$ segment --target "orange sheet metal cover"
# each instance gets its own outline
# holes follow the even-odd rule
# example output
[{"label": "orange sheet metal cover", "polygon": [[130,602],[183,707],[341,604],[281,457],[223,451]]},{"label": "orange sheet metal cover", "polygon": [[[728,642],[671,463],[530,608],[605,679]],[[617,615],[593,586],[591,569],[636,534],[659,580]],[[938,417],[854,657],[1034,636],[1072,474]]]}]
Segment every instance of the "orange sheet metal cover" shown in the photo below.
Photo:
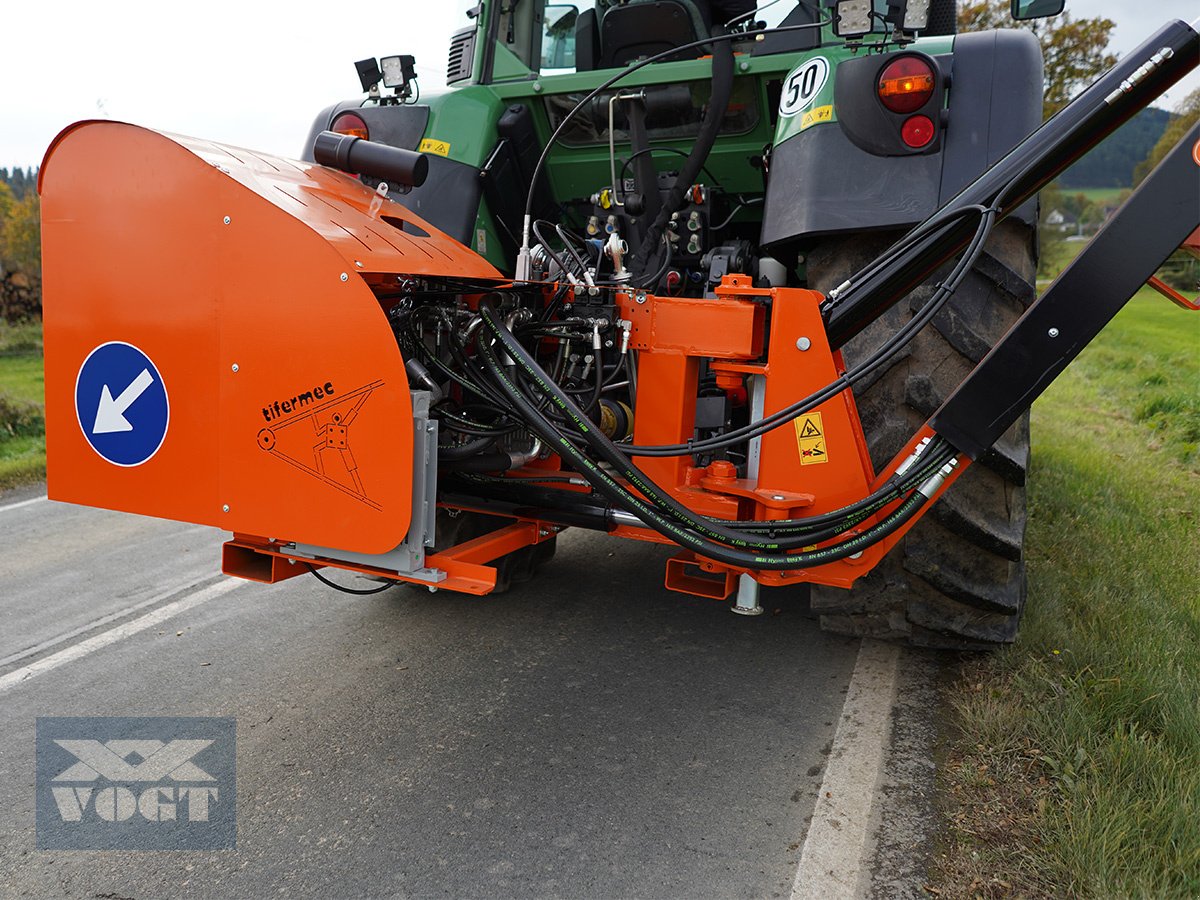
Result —
[{"label": "orange sheet metal cover", "polygon": [[[112,122],[82,122],[68,128],[52,144],[41,169],[48,485],[53,499],[218,526],[231,531],[368,553],[385,552],[401,542],[409,524],[412,421],[404,364],[380,304],[359,273],[500,278],[487,262],[393,202],[380,198],[354,179],[321,167]],[[410,221],[429,237],[401,232],[399,222]]]}]

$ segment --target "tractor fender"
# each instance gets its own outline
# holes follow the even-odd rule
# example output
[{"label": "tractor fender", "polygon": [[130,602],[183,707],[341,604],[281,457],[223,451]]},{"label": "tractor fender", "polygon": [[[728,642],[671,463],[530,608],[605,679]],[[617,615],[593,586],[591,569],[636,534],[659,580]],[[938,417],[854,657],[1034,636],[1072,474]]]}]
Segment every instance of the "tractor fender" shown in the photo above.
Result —
[{"label": "tractor fender", "polygon": [[[952,54],[936,57],[943,71],[950,74],[943,138],[937,152],[889,157],[867,151],[850,139],[838,118],[807,128],[777,143],[772,151],[761,241],[764,247],[821,235],[907,227],[925,219],[1037,128],[1042,112],[1042,57],[1036,37],[1024,30],[1000,30],[959,35],[954,40]],[[1029,201],[1014,214],[1031,226],[1036,220],[1036,201]],[[872,95],[863,102],[877,102]]]},{"label": "tractor fender", "polygon": [[403,149],[424,151],[431,169],[423,185],[405,190],[392,191],[391,198],[468,248],[474,241],[475,222],[484,190],[477,167],[450,156],[450,143],[436,139],[430,132],[430,122],[438,120],[426,103],[392,103],[375,106],[357,101],[342,101],[322,110],[313,121],[301,157],[311,161],[313,147],[319,133],[328,129],[341,113],[353,113],[363,120],[373,142]]}]

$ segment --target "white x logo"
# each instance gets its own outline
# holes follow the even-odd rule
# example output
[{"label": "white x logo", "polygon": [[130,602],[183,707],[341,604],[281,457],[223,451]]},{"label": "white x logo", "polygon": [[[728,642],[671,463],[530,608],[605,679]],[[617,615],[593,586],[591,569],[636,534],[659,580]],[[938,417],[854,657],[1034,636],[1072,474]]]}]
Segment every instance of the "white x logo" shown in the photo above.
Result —
[{"label": "white x logo", "polygon": [[[104,743],[94,740],[54,740],[58,744],[80,760],[56,777],[54,781],[83,782],[92,781],[99,777],[118,782],[155,782],[167,777],[179,782],[212,781],[217,780],[189,760],[210,744],[213,740],[174,740],[166,744],[157,740],[114,740]],[[135,765],[126,761],[127,757],[135,753],[142,757],[142,762]]]}]

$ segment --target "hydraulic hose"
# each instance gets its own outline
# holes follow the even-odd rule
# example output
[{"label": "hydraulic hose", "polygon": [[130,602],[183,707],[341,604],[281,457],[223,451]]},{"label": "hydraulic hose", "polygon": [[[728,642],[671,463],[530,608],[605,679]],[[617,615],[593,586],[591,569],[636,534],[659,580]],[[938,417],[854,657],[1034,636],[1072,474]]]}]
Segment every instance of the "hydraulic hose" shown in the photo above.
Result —
[{"label": "hydraulic hose", "polygon": [[994,211],[984,210],[970,246],[949,277],[911,320],[876,351],[820,390],[758,421],[727,432],[715,438],[681,444],[644,446],[630,445],[623,448],[624,453],[639,456],[679,456],[720,449],[761,435],[792,420],[826,401],[868,375],[884,364],[910,340],[937,313],[964,278],[981,252],[995,220]]},{"label": "hydraulic hose", "polygon": [[705,557],[725,564],[751,570],[795,570],[837,561],[862,551],[890,535],[916,516],[935,491],[936,485],[922,486],[883,520],[862,533],[832,546],[794,554],[758,554],[717,544],[662,516],[652,507],[617,482],[562,435],[524,396],[505,371],[495,352],[486,341],[480,341],[479,352],[498,385],[533,429],[604,497],[668,539]]},{"label": "hydraulic hose", "polygon": [[829,17],[817,22],[732,33],[706,38],[666,50],[630,65],[608,78],[585,96],[576,105],[559,123],[547,141],[535,165],[530,181],[531,186],[527,194],[524,215],[522,242],[518,255],[516,277],[517,281],[527,280],[529,275],[529,255],[535,188],[544,169],[551,150],[574,117],[604,91],[623,79],[649,65],[662,61],[683,51],[705,48],[734,40],[756,38],[760,35],[796,32],[822,28],[832,21]]},{"label": "hydraulic hose", "polygon": [[[1167,23],[977,179],[948,202],[938,216],[953,215],[960,208],[972,206],[995,207],[1001,220],[1067,167],[1193,69],[1200,54],[1200,33],[1179,20]],[[867,276],[856,275],[833,292],[822,308],[832,348],[840,348],[969,241],[969,226],[955,218],[931,235],[929,240],[891,257]]]},{"label": "hydraulic hose", "polygon": [[[495,334],[506,354],[527,377],[559,411],[563,417],[597,454],[666,515],[701,534],[705,538],[734,546],[773,552],[811,544],[815,540],[831,538],[858,524],[892,500],[884,500],[872,508],[856,511],[839,520],[832,519],[825,523],[831,526],[813,534],[811,529],[800,526],[789,530],[806,532],[800,537],[762,540],[760,536],[726,527],[723,521],[701,518],[664,491],[647,476],[586,418],[586,414],[549,377],[528,352],[504,326],[496,312],[484,300],[478,309],[486,326]],[[781,530],[796,524],[789,521],[774,523]],[[538,408],[537,415],[553,427],[553,422]],[[555,438],[564,439],[556,427]],[[878,493],[890,492],[889,486]],[[486,346],[480,342],[481,352]]]},{"label": "hydraulic hose", "polygon": [[[644,276],[656,254],[659,242],[672,215],[683,207],[685,196],[703,167],[719,134],[731,98],[734,75],[734,56],[731,42],[723,41],[713,46],[712,75],[712,88],[708,106],[697,137],[672,186],[634,256],[635,281],[646,286],[638,276]],[[716,30],[717,37],[725,32],[719,25]]]}]

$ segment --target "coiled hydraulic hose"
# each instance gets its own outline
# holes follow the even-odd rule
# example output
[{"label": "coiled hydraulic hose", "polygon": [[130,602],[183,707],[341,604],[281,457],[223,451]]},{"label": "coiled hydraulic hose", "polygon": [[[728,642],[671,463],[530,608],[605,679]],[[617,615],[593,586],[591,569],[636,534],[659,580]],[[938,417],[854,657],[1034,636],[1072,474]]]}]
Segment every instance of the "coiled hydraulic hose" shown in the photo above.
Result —
[{"label": "coiled hydraulic hose", "polygon": [[603,496],[673,542],[718,562],[752,570],[793,570],[834,562],[860,552],[884,539],[915,517],[936,491],[941,475],[936,475],[914,492],[883,520],[860,534],[831,546],[793,554],[781,553],[761,554],[727,546],[705,538],[693,530],[660,515],[657,510],[620,484],[562,435],[555,427],[522,393],[506,372],[488,341],[479,341],[480,356],[498,385],[534,430]]}]

